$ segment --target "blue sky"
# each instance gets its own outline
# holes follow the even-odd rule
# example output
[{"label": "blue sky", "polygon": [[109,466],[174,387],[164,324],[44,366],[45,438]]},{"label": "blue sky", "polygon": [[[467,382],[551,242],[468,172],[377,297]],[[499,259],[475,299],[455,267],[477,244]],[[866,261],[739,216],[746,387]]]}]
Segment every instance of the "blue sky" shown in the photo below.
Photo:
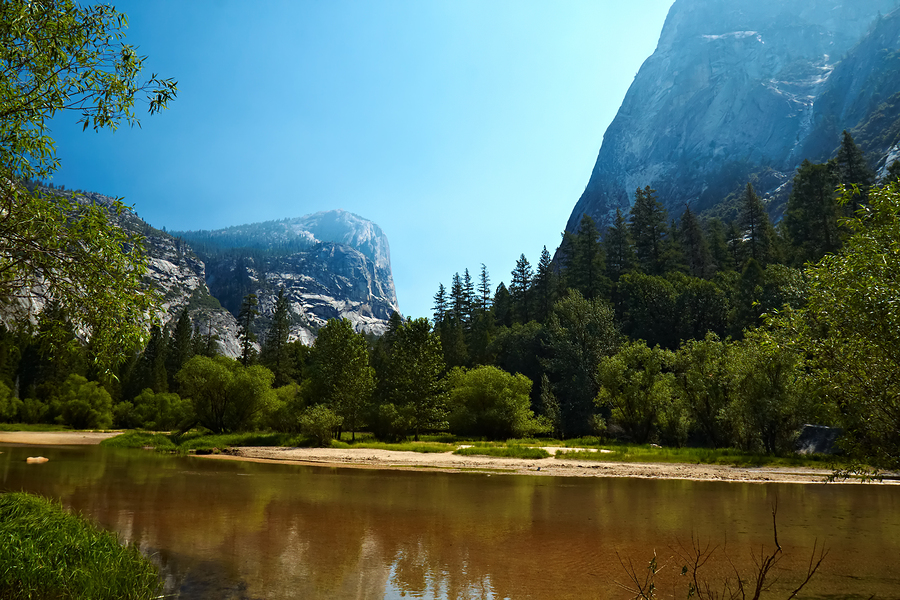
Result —
[{"label": "blue sky", "polygon": [[52,123],[61,165],[52,182],[120,197],[154,227],[171,229],[212,229],[342,208],[378,223],[388,236],[399,305],[405,316],[431,316],[432,298],[440,282],[448,286],[454,272],[487,266],[493,285],[507,281],[520,253],[535,265],[544,244],[553,253],[570,213],[588,180],[604,134],[642,62],[653,52],[672,0],[511,0],[231,1],[138,0],[114,3],[130,20],[127,38],[147,58],[144,71],[178,79],[178,97],[168,111],[152,117],[142,114],[142,127],[111,132],[82,132],[72,113]]}]

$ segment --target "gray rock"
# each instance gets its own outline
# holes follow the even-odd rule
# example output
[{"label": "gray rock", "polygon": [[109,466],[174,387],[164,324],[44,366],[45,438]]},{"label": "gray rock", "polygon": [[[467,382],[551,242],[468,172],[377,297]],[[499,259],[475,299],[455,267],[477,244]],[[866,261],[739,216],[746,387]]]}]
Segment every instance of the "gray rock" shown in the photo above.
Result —
[{"label": "gray rock", "polygon": [[[688,202],[696,212],[713,206],[754,178],[760,195],[784,193],[802,159],[825,160],[839,145],[841,131],[859,126],[873,115],[882,101],[900,91],[900,79],[890,57],[877,52],[900,47],[896,13],[880,19],[900,6],[900,0],[845,2],[836,0],[676,0],[667,18],[656,52],[644,62],[604,138],[592,175],[565,228],[573,232],[586,213],[602,227],[610,223],[616,208],[630,209],[637,187],[652,186],[673,217],[679,215]],[[882,164],[896,138],[865,148]]]}]

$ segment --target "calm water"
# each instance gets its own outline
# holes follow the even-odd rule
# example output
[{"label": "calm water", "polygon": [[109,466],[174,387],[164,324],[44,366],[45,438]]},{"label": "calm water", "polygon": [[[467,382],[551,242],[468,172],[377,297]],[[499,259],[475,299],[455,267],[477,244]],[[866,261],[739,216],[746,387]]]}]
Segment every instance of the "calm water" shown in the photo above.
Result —
[{"label": "calm water", "polygon": [[[752,554],[772,546],[771,504],[778,499],[779,540],[787,553],[780,566],[804,570],[814,543],[825,543],[831,552],[804,598],[900,598],[900,487],[868,485],[792,485],[563,478],[317,468],[164,456],[150,452],[105,450],[97,447],[5,447],[0,448],[0,489],[25,490],[55,497],[138,545],[160,565],[170,593],[191,599],[272,598],[352,599],[444,598],[574,599],[631,597],[618,585],[628,583],[622,562],[632,561],[641,573],[655,550],[668,577],[661,580],[665,597],[671,597],[672,583],[679,585],[677,597],[684,597],[677,552],[694,538],[721,547],[738,566],[752,565]],[[39,454],[51,458],[45,465],[25,465],[25,457]],[[786,589],[793,580],[785,570],[778,584]]]}]

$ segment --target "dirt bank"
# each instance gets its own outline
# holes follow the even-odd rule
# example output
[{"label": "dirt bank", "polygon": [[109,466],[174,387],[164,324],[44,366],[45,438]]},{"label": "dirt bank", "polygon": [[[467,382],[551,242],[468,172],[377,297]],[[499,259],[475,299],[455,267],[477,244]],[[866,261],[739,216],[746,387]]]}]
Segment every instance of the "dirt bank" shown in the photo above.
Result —
[{"label": "dirt bank", "polygon": [[51,432],[0,432],[0,443],[7,444],[44,445],[97,445],[102,441],[120,434],[122,432],[104,432],[55,431]]},{"label": "dirt bank", "polygon": [[[559,459],[555,458],[537,459],[514,459],[478,456],[461,456],[450,453],[420,453],[370,449],[278,448],[267,447],[243,447],[232,449],[229,454],[213,455],[209,457],[226,460],[249,460],[263,462],[283,462],[295,464],[380,469],[427,470],[449,472],[467,472],[471,471],[501,474],[523,474],[541,476],[659,478],[716,481],[820,483],[831,473],[825,469],[774,467],[749,468],[713,465],[649,463],[631,463]],[[551,453],[557,449],[550,448]]]}]

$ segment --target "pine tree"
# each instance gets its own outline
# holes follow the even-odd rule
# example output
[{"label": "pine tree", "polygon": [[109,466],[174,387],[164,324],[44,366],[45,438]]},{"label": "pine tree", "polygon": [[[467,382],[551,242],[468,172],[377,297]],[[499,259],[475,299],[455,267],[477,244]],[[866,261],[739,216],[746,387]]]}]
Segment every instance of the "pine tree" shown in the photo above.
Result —
[{"label": "pine tree", "polygon": [[446,288],[441,282],[439,288],[434,297],[434,303],[433,310],[434,322],[436,326],[440,325],[446,317],[448,306]]},{"label": "pine tree", "polygon": [[681,223],[680,238],[688,272],[691,276],[705,279],[711,277],[714,270],[713,263],[706,238],[699,222],[688,205],[681,217]]},{"label": "pine tree", "polygon": [[451,320],[457,322],[461,323],[464,319],[466,312],[466,304],[465,290],[462,279],[458,272],[453,274],[450,293],[450,306]]},{"label": "pine tree", "polygon": [[533,281],[532,288],[534,300],[534,308],[536,320],[543,323],[549,315],[551,309],[555,301],[556,287],[555,276],[551,255],[544,245],[538,265],[536,274]]},{"label": "pine tree", "polygon": [[511,295],[502,281],[497,288],[494,296],[492,310],[494,317],[495,324],[499,327],[508,327],[512,326],[512,320],[513,320]]},{"label": "pine tree", "polygon": [[290,372],[291,368],[287,345],[290,334],[289,300],[285,295],[283,286],[277,296],[271,323],[263,341],[261,352],[261,363],[271,370],[275,377],[274,386],[280,387],[289,383],[292,379]]},{"label": "pine tree", "polygon": [[814,262],[826,254],[839,249],[841,240],[838,229],[838,209],[836,189],[838,181],[831,167],[827,164],[814,164],[805,159],[793,180],[793,186],[787,205],[784,223],[793,252],[793,262],[799,266],[810,261]]},{"label": "pine tree", "polygon": [[166,370],[168,375],[169,385],[169,389],[175,389],[175,376],[181,368],[194,354],[192,343],[192,335],[193,329],[187,307],[182,310],[172,335],[169,341],[169,346],[166,359]]},{"label": "pine tree", "polygon": [[861,150],[855,143],[851,135],[845,130],[842,135],[842,141],[835,160],[839,182],[845,189],[856,185],[861,193],[852,195],[852,201],[848,206],[852,212],[849,216],[855,215],[860,207],[860,202],[865,200],[875,180],[875,175],[869,167]]},{"label": "pine tree", "polygon": [[479,307],[482,313],[487,313],[491,306],[491,291],[490,280],[486,266],[482,262],[478,287],[479,301]]},{"label": "pine tree", "polygon": [[614,282],[622,275],[632,270],[636,264],[636,257],[633,244],[627,222],[620,209],[617,208],[614,222],[607,230],[603,241],[606,257],[606,273],[608,278]]},{"label": "pine tree", "polygon": [[254,344],[257,338],[252,329],[252,325],[255,319],[258,315],[258,299],[255,293],[250,293],[244,296],[238,318],[238,326],[239,324],[238,336],[241,346],[241,354],[240,361],[245,367],[250,365],[255,359],[257,353]]},{"label": "pine tree", "polygon": [[511,273],[512,276],[510,288],[513,310],[516,320],[523,323],[527,323],[530,319],[530,288],[533,275],[533,269],[523,253],[517,261],[515,269]]},{"label": "pine tree", "polygon": [[746,237],[746,249],[749,257],[763,265],[767,264],[772,258],[774,239],[775,235],[769,218],[759,198],[754,191],[752,184],[748,183],[741,201],[742,205],[741,221]]},{"label": "pine tree", "polygon": [[568,283],[570,287],[578,290],[586,298],[591,299],[603,295],[608,289],[608,282],[605,277],[605,269],[603,247],[599,239],[599,232],[592,218],[588,215],[584,215],[579,225],[579,229],[571,238],[571,242],[567,248],[570,254],[567,258]]},{"label": "pine tree", "polygon": [[734,270],[734,261],[729,246],[725,227],[720,219],[710,219],[707,223],[707,237],[710,254],[713,261],[713,271],[727,271]]},{"label": "pine tree", "polygon": [[467,267],[464,272],[463,280],[464,304],[465,310],[464,321],[469,327],[473,320],[475,310],[474,310],[477,303],[475,293],[475,288],[473,280],[469,272]]},{"label": "pine tree", "polygon": [[645,273],[653,275],[661,275],[665,270],[663,258],[663,242],[667,229],[667,212],[655,195],[656,191],[647,186],[636,190],[634,203],[632,207],[630,221],[630,232],[632,237],[639,266]]}]

